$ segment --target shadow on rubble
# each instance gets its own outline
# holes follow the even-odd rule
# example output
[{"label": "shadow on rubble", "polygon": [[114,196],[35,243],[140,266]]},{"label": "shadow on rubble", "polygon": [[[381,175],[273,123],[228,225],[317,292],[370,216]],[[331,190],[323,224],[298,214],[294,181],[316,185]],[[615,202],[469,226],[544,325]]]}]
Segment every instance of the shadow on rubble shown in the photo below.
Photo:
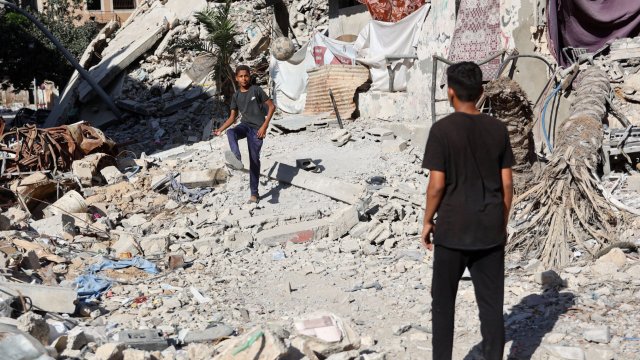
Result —
[{"label": "shadow on rubble", "polygon": [[84,120],[104,131],[106,135],[116,141],[119,149],[132,151],[137,157],[143,152],[151,154],[211,139],[211,130],[221,125],[228,115],[228,107],[224,100],[215,92],[215,88],[194,84],[187,87],[181,87],[166,80],[166,78],[151,79],[152,75],[141,67],[117,79],[107,89],[122,114],[122,118],[118,120],[108,108],[99,98],[95,97],[87,103],[80,105],[76,118],[70,118],[67,122],[75,120]]},{"label": "shadow on rubble", "polygon": [[283,182],[279,182],[277,186],[272,188],[266,193],[260,196],[261,200],[263,200],[269,198],[268,203],[273,204],[278,204],[281,190],[283,190],[288,188],[292,186],[292,185]]},{"label": "shadow on rubble", "polygon": [[[559,292],[555,290],[549,290],[541,294],[531,294],[523,298],[517,305],[513,306],[510,314],[505,317],[506,343],[512,342],[511,347],[504,349],[508,359],[519,360],[532,359],[533,355],[540,345],[545,335],[551,332],[559,318],[569,310],[575,303],[575,295],[570,292]],[[481,343],[473,347],[464,359],[469,360],[482,359],[481,352]]]}]

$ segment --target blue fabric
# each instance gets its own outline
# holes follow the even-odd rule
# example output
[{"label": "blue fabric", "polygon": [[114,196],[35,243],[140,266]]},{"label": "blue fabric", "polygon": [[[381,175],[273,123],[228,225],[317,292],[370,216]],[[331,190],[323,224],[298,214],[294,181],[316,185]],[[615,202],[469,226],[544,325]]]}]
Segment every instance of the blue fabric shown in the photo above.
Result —
[{"label": "blue fabric", "polygon": [[241,155],[238,144],[238,140],[245,138],[247,138],[248,147],[250,159],[250,185],[251,195],[258,197],[259,194],[258,187],[260,171],[260,151],[264,141],[257,136],[258,130],[251,127],[243,123],[242,123],[227,131],[227,135],[231,151],[235,154],[238,159],[241,159]]},{"label": "blue fabric", "polygon": [[130,259],[124,260],[115,261],[106,259],[101,263],[95,264],[91,266],[87,269],[87,272],[92,274],[102,270],[111,269],[117,269],[126,268],[132,266],[153,274],[157,274],[159,272],[155,264],[147,260],[140,257],[135,257]]},{"label": "blue fabric", "polygon": [[133,266],[152,274],[157,274],[159,271],[154,263],[140,257],[135,257],[131,259],[115,261],[106,259],[100,263],[95,264],[86,269],[86,273],[77,277],[74,282],[80,299],[84,301],[95,299],[111,288],[113,281],[107,278],[97,276],[96,273],[99,271],[109,269],[119,269]]}]

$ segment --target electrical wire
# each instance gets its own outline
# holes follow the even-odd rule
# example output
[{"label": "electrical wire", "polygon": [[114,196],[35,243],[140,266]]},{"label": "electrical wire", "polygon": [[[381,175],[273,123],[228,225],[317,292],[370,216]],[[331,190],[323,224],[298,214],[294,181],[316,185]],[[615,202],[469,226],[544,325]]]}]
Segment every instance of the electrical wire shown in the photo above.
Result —
[{"label": "electrical wire", "polygon": [[558,94],[562,87],[561,82],[551,93],[546,99],[542,110],[541,119],[541,124],[543,136],[548,148],[550,152],[553,152],[553,147],[550,140],[549,134],[546,128],[545,118],[549,102]]}]

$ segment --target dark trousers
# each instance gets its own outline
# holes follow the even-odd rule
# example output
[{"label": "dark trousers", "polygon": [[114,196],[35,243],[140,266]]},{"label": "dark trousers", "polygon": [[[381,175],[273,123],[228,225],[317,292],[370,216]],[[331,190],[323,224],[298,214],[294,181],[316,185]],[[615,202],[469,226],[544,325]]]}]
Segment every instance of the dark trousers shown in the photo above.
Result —
[{"label": "dark trousers", "polygon": [[452,358],[455,304],[459,281],[466,267],[469,269],[479,309],[479,315],[481,324],[482,350],[485,360],[501,360],[503,355],[505,336],[503,313],[504,291],[504,247],[500,246],[485,250],[477,250],[469,251],[452,249],[440,246],[435,246],[431,295],[432,293],[432,334],[433,360],[448,360]]},{"label": "dark trousers", "polygon": [[250,185],[251,195],[257,197],[259,193],[258,188],[260,172],[260,151],[264,141],[257,136],[258,130],[251,127],[241,122],[239,125],[227,130],[227,136],[229,141],[230,149],[236,156],[239,159],[241,159],[241,154],[238,144],[238,140],[245,138],[247,139],[250,161]]}]

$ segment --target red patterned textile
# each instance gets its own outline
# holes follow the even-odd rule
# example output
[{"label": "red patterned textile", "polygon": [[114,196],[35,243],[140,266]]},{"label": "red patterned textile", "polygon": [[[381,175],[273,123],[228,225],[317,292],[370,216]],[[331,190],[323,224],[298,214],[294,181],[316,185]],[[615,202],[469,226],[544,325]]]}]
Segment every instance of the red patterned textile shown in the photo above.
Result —
[{"label": "red patterned textile", "polygon": [[357,0],[361,3],[366,5],[373,19],[386,22],[396,22],[404,18],[412,13],[425,4],[427,0]]}]

